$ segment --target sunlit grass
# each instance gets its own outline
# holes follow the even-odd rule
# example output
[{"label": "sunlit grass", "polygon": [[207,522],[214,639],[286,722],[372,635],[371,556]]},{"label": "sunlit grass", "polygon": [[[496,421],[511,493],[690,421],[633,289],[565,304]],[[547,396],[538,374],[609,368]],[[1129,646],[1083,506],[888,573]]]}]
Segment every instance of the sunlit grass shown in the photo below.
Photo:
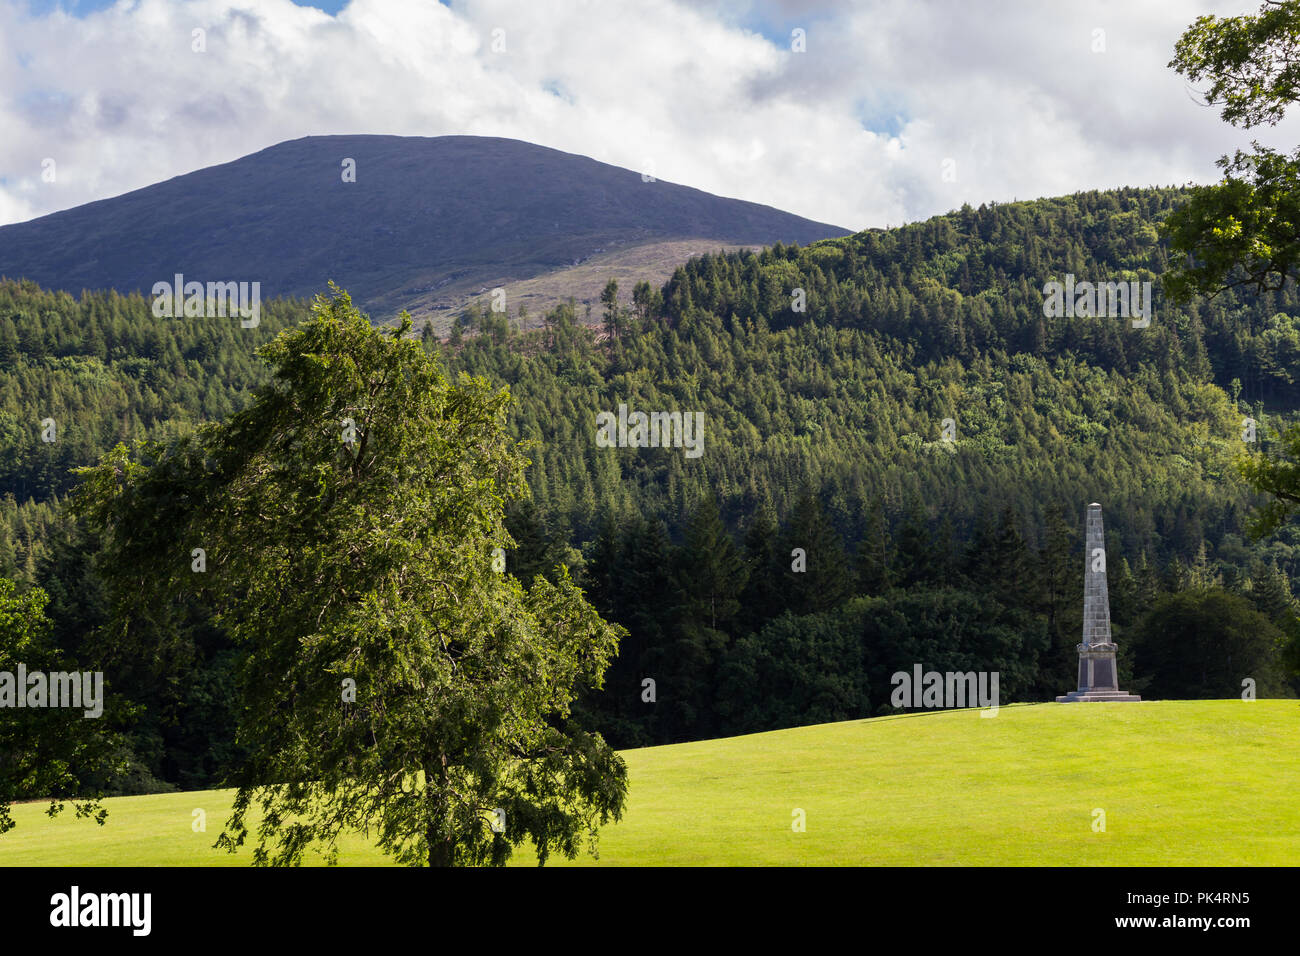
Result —
[{"label": "sunlit grass", "polygon": [[[1015,706],[983,719],[977,711],[939,712],[815,726],[735,738],[627,751],[631,786],[625,819],[601,833],[599,862],[583,856],[575,862],[612,865],[803,864],[973,865],[1293,865],[1300,861],[1300,703],[1294,700],[1220,701]],[[50,821],[39,803],[14,807],[18,828],[0,838],[0,865],[248,865],[252,855],[247,847],[234,856],[211,848],[231,806],[231,790],[111,799],[105,827],[65,815]],[[362,836],[341,840],[341,864],[374,865],[388,862]],[[207,833],[193,832],[193,809],[206,811]],[[792,830],[795,809],[804,811],[806,832]],[[536,862],[531,852],[520,851],[516,863]],[[1105,832],[1093,828],[1103,810]]]}]

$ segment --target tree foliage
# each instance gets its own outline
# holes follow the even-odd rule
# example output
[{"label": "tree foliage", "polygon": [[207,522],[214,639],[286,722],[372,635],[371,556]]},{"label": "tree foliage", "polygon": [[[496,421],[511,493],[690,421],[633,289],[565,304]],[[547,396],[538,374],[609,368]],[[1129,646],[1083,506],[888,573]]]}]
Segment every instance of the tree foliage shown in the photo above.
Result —
[{"label": "tree foliage", "polygon": [[[94,781],[120,769],[124,756],[112,724],[131,715],[129,709],[87,718],[84,709],[48,706],[19,708],[11,700],[0,711],[0,836],[15,826],[9,807],[15,799],[37,797],[49,799],[47,814],[54,818],[71,802],[76,818],[90,817],[102,826],[109,814],[95,793]],[[27,695],[29,687],[16,684],[19,664],[24,666],[26,674],[40,672],[48,683],[51,672],[67,672],[73,668],[50,642],[50,623],[45,613],[48,596],[38,587],[20,593],[13,581],[0,578],[0,669],[14,681],[13,693]]]},{"label": "tree foliage", "polygon": [[[233,851],[248,838],[247,813],[260,809],[255,863],[296,864],[310,845],[335,858],[339,834],[360,829],[401,863],[501,864],[525,839],[534,842],[541,862],[554,850],[571,857],[599,825],[621,815],[626,785],[624,764],[599,737],[572,726],[569,712],[578,687],[599,686],[620,632],[600,619],[562,569],[553,583],[538,575],[528,587],[493,568],[494,550],[512,545],[504,524],[505,501],[523,494],[524,456],[502,428],[510,395],[466,376],[451,384],[406,329],[376,331],[338,290],[317,300],[311,318],[261,349],[272,376],[246,409],[169,444],[147,443],[138,457],[120,445],[97,466],[84,469],[75,507],[102,541],[100,571],[114,593],[117,631],[126,639],[140,615],[198,592],[211,602],[241,653],[239,741],[248,751],[238,771],[234,812],[217,844]],[[193,549],[204,549],[206,568],[196,571]]]}]

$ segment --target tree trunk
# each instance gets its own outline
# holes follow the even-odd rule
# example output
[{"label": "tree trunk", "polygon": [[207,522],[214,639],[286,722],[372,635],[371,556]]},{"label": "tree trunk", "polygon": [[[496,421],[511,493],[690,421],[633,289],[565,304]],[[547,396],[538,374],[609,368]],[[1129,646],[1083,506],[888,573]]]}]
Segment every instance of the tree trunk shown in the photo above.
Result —
[{"label": "tree trunk", "polygon": [[425,769],[426,789],[430,805],[430,822],[426,831],[429,867],[449,867],[453,865],[454,838],[450,833],[442,834],[440,824],[448,823],[449,813],[446,782],[446,755],[440,755],[440,762],[427,764]]},{"label": "tree trunk", "polygon": [[453,846],[450,840],[439,838],[436,827],[430,827],[427,834],[427,840],[429,849],[428,856],[428,867],[449,867],[453,865]]}]

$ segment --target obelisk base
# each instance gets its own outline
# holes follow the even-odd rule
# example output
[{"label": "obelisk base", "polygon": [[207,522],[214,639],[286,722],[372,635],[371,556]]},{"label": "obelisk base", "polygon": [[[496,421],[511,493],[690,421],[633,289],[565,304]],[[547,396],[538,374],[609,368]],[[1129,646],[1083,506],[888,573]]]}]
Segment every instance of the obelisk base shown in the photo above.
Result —
[{"label": "obelisk base", "polygon": [[1108,701],[1119,702],[1141,702],[1141,696],[1133,695],[1120,691],[1110,692],[1097,692],[1091,691],[1085,692],[1075,691],[1063,696],[1057,696],[1056,702],[1066,703],[1071,702],[1104,702]]},{"label": "obelisk base", "polygon": [[1140,696],[1132,695],[1117,689],[1116,645],[1112,643],[1099,643],[1088,645],[1078,644],[1079,662],[1079,685],[1078,690],[1056,698],[1056,702],[1100,702],[1104,701],[1131,702],[1141,701]]}]

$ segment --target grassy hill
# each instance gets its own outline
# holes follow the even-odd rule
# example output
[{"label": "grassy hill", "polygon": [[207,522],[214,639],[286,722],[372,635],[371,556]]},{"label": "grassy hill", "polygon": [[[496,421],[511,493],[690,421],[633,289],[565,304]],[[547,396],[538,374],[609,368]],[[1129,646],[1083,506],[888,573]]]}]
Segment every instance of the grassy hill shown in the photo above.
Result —
[{"label": "grassy hill", "polygon": [[[1295,700],[1227,700],[1067,706],[1052,704],[1006,707],[991,719],[971,710],[908,715],[812,726],[734,738],[628,751],[631,802],[623,822],[602,832],[599,862],[606,865],[1289,865],[1300,857],[1300,751],[1293,745],[1300,706]],[[39,803],[14,807],[18,827],[0,839],[1,865],[247,865],[251,852],[232,857],[210,849],[230,805],[229,790],[112,799],[105,828],[65,816],[50,822]],[[380,864],[386,861],[358,835],[343,842],[343,864]],[[206,810],[208,831],[197,834],[190,828],[194,808]],[[806,832],[796,834],[790,824],[796,807],[806,813]],[[1092,829],[1096,809],[1105,811],[1105,832]]]}]

